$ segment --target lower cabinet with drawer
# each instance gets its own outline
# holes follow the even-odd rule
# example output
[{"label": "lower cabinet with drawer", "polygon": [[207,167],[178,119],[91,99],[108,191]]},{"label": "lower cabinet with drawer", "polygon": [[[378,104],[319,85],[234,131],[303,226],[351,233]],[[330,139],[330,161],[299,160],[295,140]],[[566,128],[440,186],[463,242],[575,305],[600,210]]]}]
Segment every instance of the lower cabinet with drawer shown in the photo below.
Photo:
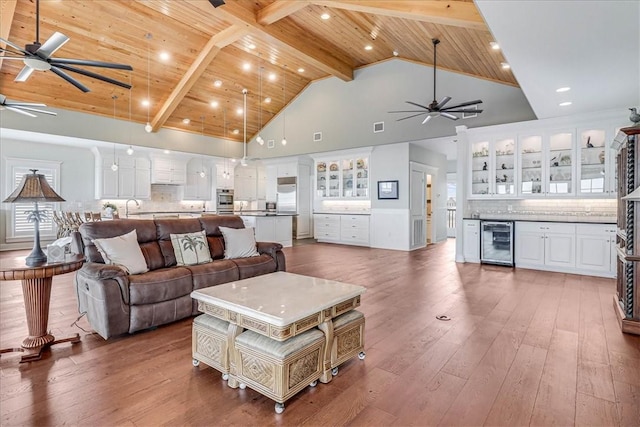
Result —
[{"label": "lower cabinet with drawer", "polygon": [[319,214],[314,214],[314,237],[321,242],[339,243],[352,245],[369,246],[370,242],[370,238],[369,215]]},{"label": "lower cabinet with drawer", "polygon": [[611,251],[615,251],[615,225],[599,224],[567,223],[537,222],[529,222],[517,221],[515,227],[515,263],[516,267],[553,271],[577,274],[610,277],[616,277],[615,260]]}]

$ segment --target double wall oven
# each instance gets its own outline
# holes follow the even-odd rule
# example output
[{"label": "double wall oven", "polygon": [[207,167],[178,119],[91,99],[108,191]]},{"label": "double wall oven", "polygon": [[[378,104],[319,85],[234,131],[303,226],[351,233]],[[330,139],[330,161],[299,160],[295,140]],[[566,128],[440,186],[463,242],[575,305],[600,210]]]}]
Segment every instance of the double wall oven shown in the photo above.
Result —
[{"label": "double wall oven", "polygon": [[217,189],[216,194],[216,212],[219,214],[229,213],[233,213],[234,209],[234,195],[233,190],[229,189]]}]

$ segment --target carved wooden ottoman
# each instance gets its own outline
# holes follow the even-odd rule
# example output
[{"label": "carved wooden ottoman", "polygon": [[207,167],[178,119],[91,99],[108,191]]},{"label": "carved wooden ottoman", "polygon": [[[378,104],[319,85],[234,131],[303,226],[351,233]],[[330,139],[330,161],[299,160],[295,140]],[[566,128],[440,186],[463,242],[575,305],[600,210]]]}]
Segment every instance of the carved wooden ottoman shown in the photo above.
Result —
[{"label": "carved wooden ottoman", "polygon": [[365,358],[364,345],[364,337],[365,319],[364,314],[356,310],[352,310],[333,319],[333,329],[334,327],[331,355],[331,361],[332,375],[337,375],[339,366],[347,360],[357,355],[361,360]]},{"label": "carved wooden ottoman", "polygon": [[241,388],[248,386],[254,390],[276,401],[275,409],[277,413],[282,413],[284,409],[284,402],[308,385],[315,386],[323,371],[323,360],[325,340],[324,334],[319,329],[313,328],[301,334],[284,341],[277,341],[252,331],[246,331],[237,336],[235,341],[236,351],[236,371],[235,375]]},{"label": "carved wooden ottoman", "polygon": [[223,380],[227,380],[229,371],[229,360],[227,340],[227,332],[229,328],[229,322],[217,318],[206,314],[203,314],[196,317],[193,322],[192,333],[192,349],[193,365],[198,366],[201,361],[213,368],[219,370],[222,374]]}]

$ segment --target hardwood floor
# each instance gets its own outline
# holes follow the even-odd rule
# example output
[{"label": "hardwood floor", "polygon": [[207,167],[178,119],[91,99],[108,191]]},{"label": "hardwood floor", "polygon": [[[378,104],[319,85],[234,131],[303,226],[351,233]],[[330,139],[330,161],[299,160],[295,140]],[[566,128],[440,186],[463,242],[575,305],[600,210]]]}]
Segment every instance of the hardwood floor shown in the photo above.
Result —
[{"label": "hardwood floor", "polygon": [[[608,279],[454,262],[454,240],[416,251],[404,252],[324,244],[307,244],[286,249],[288,271],[366,286],[361,308],[366,316],[366,359],[346,361],[332,382],[305,389],[287,402],[284,414],[274,414],[274,402],[251,390],[229,389],[218,372],[202,364],[195,369],[191,362],[191,319],[137,334],[105,340],[91,333],[85,318],[77,322],[87,333],[72,325],[78,316],[72,274],[54,277],[49,326],[56,337],[80,331],[82,343],[57,345],[45,352],[42,361],[20,364],[17,353],[0,357],[0,425],[127,425],[131,426],[182,425],[342,425],[366,426],[481,425],[639,425],[640,416],[640,337],[620,333],[611,302],[615,281]],[[27,334],[20,282],[0,282],[0,348],[18,345]],[[0,262],[19,253],[0,253]],[[440,313],[451,317],[450,321],[435,320]]]}]

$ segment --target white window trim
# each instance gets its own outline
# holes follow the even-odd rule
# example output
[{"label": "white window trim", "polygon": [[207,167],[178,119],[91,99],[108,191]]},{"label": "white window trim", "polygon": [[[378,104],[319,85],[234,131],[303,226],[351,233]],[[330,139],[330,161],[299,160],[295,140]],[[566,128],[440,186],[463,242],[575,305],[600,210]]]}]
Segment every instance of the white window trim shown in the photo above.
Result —
[{"label": "white window trim", "polygon": [[[59,194],[60,184],[60,175],[61,161],[56,161],[38,160],[23,158],[14,158],[8,157],[4,159],[4,178],[5,188],[0,189],[3,192],[1,200],[5,200],[15,189],[15,184],[14,177],[16,168],[21,168],[45,170],[52,170],[52,180],[51,187]],[[15,225],[14,206],[10,203],[3,203],[2,209],[6,211],[5,232],[5,236],[6,243],[15,243],[33,241],[33,234],[16,236],[15,229]],[[55,224],[50,231],[41,231],[40,235],[42,239],[55,239],[56,235]],[[59,210],[60,203],[54,203],[54,209]],[[48,212],[48,217],[52,222],[52,212]]]}]

